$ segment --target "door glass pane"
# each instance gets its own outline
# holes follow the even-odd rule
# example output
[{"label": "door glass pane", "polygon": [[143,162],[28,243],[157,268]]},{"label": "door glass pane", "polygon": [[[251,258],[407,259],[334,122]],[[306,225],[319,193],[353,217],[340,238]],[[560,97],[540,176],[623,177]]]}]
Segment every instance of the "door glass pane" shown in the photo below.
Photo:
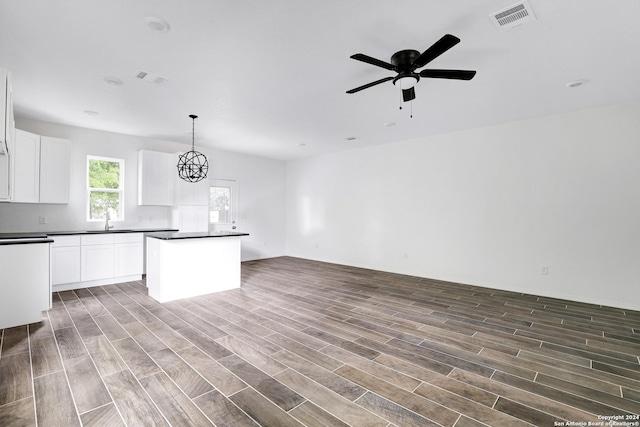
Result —
[{"label": "door glass pane", "polygon": [[231,223],[231,187],[210,186],[210,200],[209,221],[211,224],[220,223]]}]

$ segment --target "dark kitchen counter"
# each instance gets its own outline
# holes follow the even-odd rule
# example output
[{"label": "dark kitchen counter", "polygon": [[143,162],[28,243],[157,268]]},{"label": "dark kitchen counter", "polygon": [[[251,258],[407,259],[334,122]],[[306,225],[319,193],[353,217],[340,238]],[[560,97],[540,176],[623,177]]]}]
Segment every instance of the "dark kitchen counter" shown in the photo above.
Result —
[{"label": "dark kitchen counter", "polygon": [[100,230],[87,230],[65,231],[30,232],[6,233],[0,233],[0,245],[24,244],[33,243],[51,243],[54,241],[50,238],[54,236],[71,235],[104,234],[125,233],[150,233],[165,232],[174,233],[178,231],[177,229],[157,228],[151,229],[120,229]]},{"label": "dark kitchen counter", "polygon": [[228,237],[247,236],[250,234],[246,233],[225,231],[220,231],[216,232],[164,232],[150,233],[146,236],[163,240],[191,239],[198,238],[215,238]]},{"label": "dark kitchen counter", "polygon": [[46,234],[42,233],[0,233],[0,245],[12,245],[23,244],[46,243],[51,243],[54,241],[48,238]]},{"label": "dark kitchen counter", "polygon": [[177,232],[177,229],[169,229],[165,228],[157,229],[116,229],[114,228],[109,230],[100,229],[96,230],[88,230],[66,231],[51,231],[44,232],[45,236],[66,235],[74,235],[97,234],[102,234],[125,233],[141,233],[164,232]]}]

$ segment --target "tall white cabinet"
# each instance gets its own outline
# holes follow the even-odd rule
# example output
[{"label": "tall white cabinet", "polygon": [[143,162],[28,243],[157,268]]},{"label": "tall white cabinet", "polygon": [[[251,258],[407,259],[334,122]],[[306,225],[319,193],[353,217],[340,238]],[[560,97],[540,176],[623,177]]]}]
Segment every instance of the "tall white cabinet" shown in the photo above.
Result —
[{"label": "tall white cabinet", "polygon": [[69,140],[44,136],[16,129],[15,134],[15,144],[13,156],[13,202],[24,203],[38,203],[65,204],[69,203],[71,144]]}]

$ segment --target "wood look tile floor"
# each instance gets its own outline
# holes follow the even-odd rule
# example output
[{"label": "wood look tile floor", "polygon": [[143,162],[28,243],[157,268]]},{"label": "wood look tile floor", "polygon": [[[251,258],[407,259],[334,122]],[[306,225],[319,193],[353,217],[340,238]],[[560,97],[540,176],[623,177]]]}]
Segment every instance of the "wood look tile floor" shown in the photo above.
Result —
[{"label": "wood look tile floor", "polygon": [[42,323],[2,330],[0,337],[0,426],[252,426],[541,426],[575,425],[608,421],[610,416],[637,426],[640,403],[640,313],[631,311],[292,258],[286,257],[242,263],[242,289],[160,304],[148,296],[142,281],[55,293],[53,308],[44,314]]}]

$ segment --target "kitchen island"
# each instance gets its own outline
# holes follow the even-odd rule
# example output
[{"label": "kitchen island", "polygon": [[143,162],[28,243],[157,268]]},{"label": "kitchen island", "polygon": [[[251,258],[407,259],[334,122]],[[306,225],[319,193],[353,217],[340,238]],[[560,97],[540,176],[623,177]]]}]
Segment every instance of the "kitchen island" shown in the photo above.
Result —
[{"label": "kitchen island", "polygon": [[20,325],[34,323],[42,321],[42,312],[51,308],[51,287],[49,278],[50,256],[50,246],[53,241],[43,234],[33,233],[2,233],[0,237],[0,291],[3,295],[0,299],[0,330]]},{"label": "kitchen island", "polygon": [[240,269],[241,254],[240,237],[250,234],[237,232],[201,232],[191,233],[169,232],[147,233],[147,285],[150,296],[160,302],[166,302],[240,287],[241,278]]}]

